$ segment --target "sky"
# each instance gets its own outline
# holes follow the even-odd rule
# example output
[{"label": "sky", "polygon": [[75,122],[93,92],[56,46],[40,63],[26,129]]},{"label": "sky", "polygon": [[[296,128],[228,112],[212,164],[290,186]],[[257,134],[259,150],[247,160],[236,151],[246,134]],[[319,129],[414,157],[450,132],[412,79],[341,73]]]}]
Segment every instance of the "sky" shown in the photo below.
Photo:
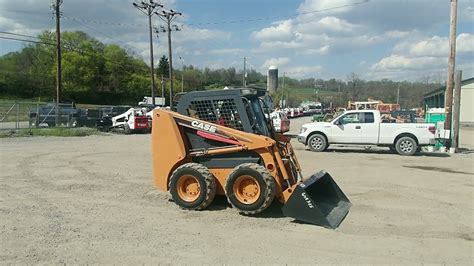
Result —
[{"label": "sky", "polygon": [[[368,81],[384,79],[418,81],[431,77],[433,81],[446,80],[450,10],[450,0],[240,0],[159,0],[166,10],[173,9],[183,14],[173,22],[182,30],[172,32],[173,60],[174,69],[190,64],[201,68],[223,68],[234,67],[241,70],[246,56],[247,66],[265,74],[270,65],[279,67],[279,72],[295,78],[345,79],[352,71]],[[115,43],[134,52],[149,63],[148,17],[132,6],[133,0],[64,0],[62,7],[62,31],[83,31],[105,43]],[[0,31],[35,36],[41,32],[54,30],[55,23],[51,10],[51,0],[26,0],[20,1],[0,0]],[[463,78],[474,77],[474,0],[459,0],[458,7],[456,70],[463,70]],[[167,36],[163,33],[154,36],[155,60],[167,53]],[[0,55],[21,49],[26,43],[0,39]],[[158,27],[165,24],[155,15],[152,24]]]}]

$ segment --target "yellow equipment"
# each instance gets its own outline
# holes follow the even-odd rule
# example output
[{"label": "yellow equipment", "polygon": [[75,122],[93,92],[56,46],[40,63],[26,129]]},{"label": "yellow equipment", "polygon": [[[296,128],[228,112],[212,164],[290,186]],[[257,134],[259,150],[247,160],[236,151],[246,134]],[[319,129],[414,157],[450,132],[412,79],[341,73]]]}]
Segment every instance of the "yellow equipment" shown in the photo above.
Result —
[{"label": "yellow equipment", "polygon": [[177,112],[156,108],[153,113],[152,140],[153,172],[155,186],[162,191],[169,191],[176,204],[185,209],[202,210],[212,202],[216,194],[226,196],[230,204],[244,214],[253,215],[262,212],[276,199],[284,204],[282,208],[283,214],[301,221],[336,229],[348,212],[351,204],[347,198],[328,173],[321,171],[308,178],[303,178],[300,167],[288,137],[274,132],[269,117],[264,93],[254,89],[245,88],[216,91],[197,91],[182,95],[178,101]]}]

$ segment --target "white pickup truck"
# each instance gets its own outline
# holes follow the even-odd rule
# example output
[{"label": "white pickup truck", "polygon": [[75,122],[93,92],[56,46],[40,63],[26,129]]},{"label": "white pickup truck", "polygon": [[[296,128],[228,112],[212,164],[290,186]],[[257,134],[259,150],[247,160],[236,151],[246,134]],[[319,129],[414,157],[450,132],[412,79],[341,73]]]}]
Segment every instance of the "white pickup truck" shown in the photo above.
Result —
[{"label": "white pickup truck", "polygon": [[416,153],[421,146],[431,145],[435,143],[435,125],[424,123],[383,123],[379,112],[372,110],[353,110],[344,113],[334,119],[330,122],[318,122],[303,124],[298,137],[298,141],[306,145],[314,152],[320,152],[326,150],[330,144],[376,145],[388,147],[392,150],[396,150],[400,155],[412,155]]}]

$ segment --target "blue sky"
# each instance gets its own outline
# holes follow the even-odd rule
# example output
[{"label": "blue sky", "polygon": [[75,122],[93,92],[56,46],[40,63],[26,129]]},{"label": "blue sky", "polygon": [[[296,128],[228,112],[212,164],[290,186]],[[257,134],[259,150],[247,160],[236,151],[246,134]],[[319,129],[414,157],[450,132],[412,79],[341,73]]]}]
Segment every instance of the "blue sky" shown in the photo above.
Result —
[{"label": "blue sky", "polygon": [[[173,33],[174,66],[179,68],[182,64],[213,68],[230,67],[242,69],[244,56],[248,57],[248,65],[264,74],[268,66],[275,65],[289,76],[297,78],[332,78],[345,79],[350,72],[355,72],[365,79],[378,80],[384,78],[399,80],[421,80],[429,76],[434,80],[445,80],[447,60],[450,0],[373,0],[366,2],[362,0],[258,0],[168,0],[160,2],[165,6],[184,13],[175,23],[183,27],[181,31]],[[148,49],[147,18],[131,6],[132,0],[63,0],[63,30],[81,30],[106,43],[116,43],[131,50],[148,62],[149,58]],[[50,0],[30,0],[18,1],[0,0],[0,30],[22,34],[35,35],[44,30],[53,30],[54,24],[50,11]],[[465,78],[474,76],[474,0],[460,0],[458,9],[457,68],[463,70]],[[0,39],[0,54],[22,49],[22,43]],[[155,58],[168,53],[165,35],[155,40]],[[153,24],[163,25],[156,16]]]}]

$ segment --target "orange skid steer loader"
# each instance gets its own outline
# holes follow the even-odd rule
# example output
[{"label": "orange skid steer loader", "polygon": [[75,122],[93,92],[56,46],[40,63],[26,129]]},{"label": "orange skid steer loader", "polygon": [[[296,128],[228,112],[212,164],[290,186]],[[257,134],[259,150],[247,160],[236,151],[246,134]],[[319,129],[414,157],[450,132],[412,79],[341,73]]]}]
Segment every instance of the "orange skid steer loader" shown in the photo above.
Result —
[{"label": "orange skid steer loader", "polygon": [[255,89],[244,88],[238,89],[190,92],[179,96],[176,112],[157,108],[153,113],[152,140],[153,171],[155,187],[163,191],[169,191],[175,203],[184,209],[201,210],[210,205],[216,194],[226,196],[230,204],[244,214],[253,215],[262,212],[276,199],[283,204],[282,210],[283,214],[301,221],[330,228],[337,228],[349,211],[351,204],[347,198],[329,174],[323,171],[314,174],[308,178],[303,178],[298,161],[288,138],[281,134],[274,132],[265,99],[265,93]]}]

